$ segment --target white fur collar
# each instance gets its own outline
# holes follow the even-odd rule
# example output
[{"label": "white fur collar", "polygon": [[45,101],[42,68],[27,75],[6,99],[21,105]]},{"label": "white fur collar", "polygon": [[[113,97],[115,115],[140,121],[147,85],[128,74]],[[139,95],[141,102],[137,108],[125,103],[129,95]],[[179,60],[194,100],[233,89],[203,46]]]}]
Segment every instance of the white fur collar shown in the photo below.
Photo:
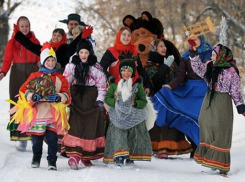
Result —
[{"label": "white fur collar", "polygon": [[125,102],[131,95],[132,97],[132,78],[130,78],[126,81],[123,79],[121,79],[118,83],[117,89],[117,93],[121,92],[122,94],[122,100]]}]

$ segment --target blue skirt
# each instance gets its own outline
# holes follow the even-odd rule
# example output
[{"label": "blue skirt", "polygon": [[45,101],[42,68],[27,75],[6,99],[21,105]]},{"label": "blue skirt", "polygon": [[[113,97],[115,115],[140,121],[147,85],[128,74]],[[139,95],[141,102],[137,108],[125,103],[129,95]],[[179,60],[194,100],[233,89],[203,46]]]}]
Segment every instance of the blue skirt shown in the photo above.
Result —
[{"label": "blue skirt", "polygon": [[157,117],[156,124],[161,127],[162,126],[167,125],[172,128],[176,128],[177,129],[192,139],[195,144],[199,146],[199,128],[198,119],[200,112],[203,100],[208,88],[206,82],[203,80],[188,80],[188,81],[179,86],[177,89],[173,90],[167,89],[169,88],[164,87],[156,93],[152,99],[153,105],[154,103],[154,108],[159,112]]}]

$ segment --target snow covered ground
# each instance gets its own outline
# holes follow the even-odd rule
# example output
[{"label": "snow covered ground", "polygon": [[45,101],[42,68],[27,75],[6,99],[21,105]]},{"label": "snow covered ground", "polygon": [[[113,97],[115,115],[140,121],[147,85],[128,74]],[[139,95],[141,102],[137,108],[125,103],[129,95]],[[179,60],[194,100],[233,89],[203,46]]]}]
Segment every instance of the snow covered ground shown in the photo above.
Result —
[{"label": "snow covered ground", "polygon": [[102,163],[102,160],[93,161],[93,166],[85,168],[81,165],[78,171],[71,170],[67,163],[67,159],[59,156],[57,163],[58,171],[48,171],[46,158],[47,154],[47,147],[44,143],[44,150],[40,168],[35,169],[31,168],[32,151],[30,142],[28,143],[27,152],[18,152],[15,147],[19,143],[9,141],[9,131],[5,130],[9,119],[8,111],[10,105],[3,100],[8,99],[8,82],[9,80],[8,75],[0,82],[0,182],[51,182],[55,181],[62,182],[75,182],[79,181],[84,182],[151,182],[176,182],[180,181],[185,182],[190,182],[194,181],[203,182],[218,182],[223,181],[240,182],[245,179],[245,118],[235,112],[233,136],[233,142],[231,152],[231,170],[229,174],[229,178],[222,177],[208,168],[203,167],[195,163],[193,160],[189,159],[189,155],[172,156],[176,159],[169,159],[165,160],[157,159],[153,157],[151,162],[135,162],[137,167],[125,169],[114,169],[109,167]]}]

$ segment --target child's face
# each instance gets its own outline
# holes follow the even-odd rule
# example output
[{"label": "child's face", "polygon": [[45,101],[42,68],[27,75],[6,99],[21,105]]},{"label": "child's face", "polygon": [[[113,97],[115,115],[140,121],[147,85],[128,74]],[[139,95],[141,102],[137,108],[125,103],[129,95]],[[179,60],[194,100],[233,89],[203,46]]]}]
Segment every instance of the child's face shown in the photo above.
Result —
[{"label": "child's face", "polygon": [[52,41],[53,43],[60,42],[62,39],[62,35],[58,32],[54,32],[52,35]]},{"label": "child's face", "polygon": [[162,41],[158,43],[156,50],[160,55],[165,56],[166,54],[167,49],[163,41]]},{"label": "child's face", "polygon": [[131,33],[126,29],[124,30],[123,31],[120,36],[120,40],[123,45],[128,45],[131,39]]},{"label": "child's face", "polygon": [[83,63],[87,62],[88,57],[90,53],[89,52],[87,49],[81,49],[79,52],[79,57]]},{"label": "child's face", "polygon": [[215,51],[212,51],[211,61],[212,59],[213,63],[216,59],[217,57],[217,55]]},{"label": "child's face", "polygon": [[132,77],[132,71],[131,71],[128,69],[123,69],[121,72],[122,78],[125,80],[127,80]]},{"label": "child's face", "polygon": [[30,28],[29,21],[24,19],[23,19],[19,21],[19,28],[21,32],[25,35],[26,35],[30,32]]},{"label": "child's face", "polygon": [[46,68],[51,70],[54,69],[55,65],[56,67],[56,63],[55,59],[56,58],[50,57],[45,61],[44,65]]}]

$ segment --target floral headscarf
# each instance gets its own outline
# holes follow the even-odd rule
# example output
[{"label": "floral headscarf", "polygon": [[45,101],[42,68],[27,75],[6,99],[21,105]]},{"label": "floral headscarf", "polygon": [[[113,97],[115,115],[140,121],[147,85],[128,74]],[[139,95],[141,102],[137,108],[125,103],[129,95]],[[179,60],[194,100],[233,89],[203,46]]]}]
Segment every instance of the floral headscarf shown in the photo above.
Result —
[{"label": "floral headscarf", "polygon": [[227,47],[221,44],[218,44],[213,50],[216,52],[217,56],[217,57],[213,65],[213,67],[223,67],[227,68],[232,67],[236,67],[236,61],[237,60],[233,59],[233,55],[231,50]]},{"label": "floral headscarf", "polygon": [[217,44],[219,45],[215,46],[213,50],[214,50],[217,55],[216,59],[213,63],[212,61],[208,63],[206,72],[204,76],[211,87],[211,93],[209,99],[209,106],[215,94],[215,87],[217,83],[219,75],[222,74],[223,70],[225,69],[229,69],[230,67],[234,67],[238,75],[239,75],[239,71],[236,66],[236,62],[233,58],[233,55],[231,50],[225,46],[221,44]]}]

